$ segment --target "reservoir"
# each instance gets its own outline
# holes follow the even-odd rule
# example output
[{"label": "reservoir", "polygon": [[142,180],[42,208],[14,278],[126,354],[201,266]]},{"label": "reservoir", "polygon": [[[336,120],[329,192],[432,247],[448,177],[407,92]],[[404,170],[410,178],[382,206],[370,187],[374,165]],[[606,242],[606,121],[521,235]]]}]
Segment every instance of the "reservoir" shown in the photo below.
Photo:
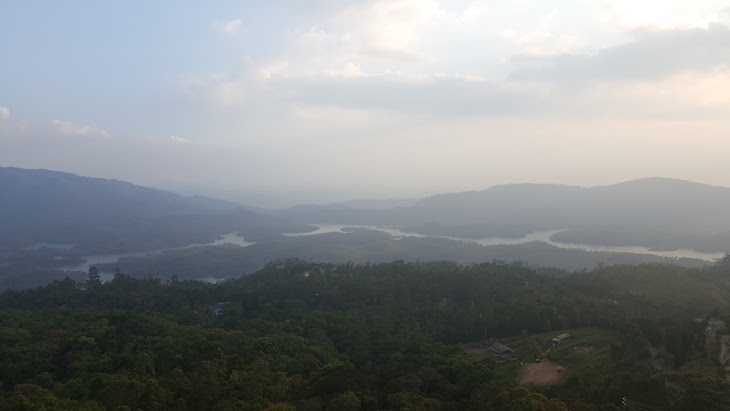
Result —
[{"label": "reservoir", "polygon": [[[237,232],[233,232],[224,235],[214,241],[207,243],[190,244],[184,247],[168,248],[150,251],[112,254],[93,255],[81,257],[87,261],[78,265],[61,267],[60,270],[71,271],[77,271],[88,272],[89,267],[104,263],[114,263],[125,257],[136,257],[156,254],[167,251],[180,250],[194,247],[211,246],[216,246],[226,244],[234,244],[242,247],[246,247],[254,244],[253,242],[249,242]],[[114,272],[99,272],[103,281],[110,281],[114,277]],[[221,279],[211,277],[200,278],[201,281],[212,282],[217,282]]]},{"label": "reservoir", "polygon": [[638,246],[605,246],[601,245],[557,242],[551,239],[553,235],[565,231],[564,229],[556,230],[535,232],[520,238],[513,238],[491,237],[476,240],[455,237],[427,235],[402,231],[394,227],[381,227],[360,225],[313,224],[318,228],[313,232],[284,234],[291,237],[326,234],[331,233],[345,233],[351,231],[347,229],[373,230],[387,233],[397,239],[407,237],[415,237],[422,238],[427,237],[448,239],[458,241],[477,243],[484,246],[507,245],[515,245],[538,241],[547,243],[556,247],[567,249],[577,249],[596,252],[612,252],[653,255],[662,257],[677,258],[687,258],[698,259],[713,262],[724,257],[725,253],[708,253],[687,249],[682,249],[667,251],[660,251]]}]

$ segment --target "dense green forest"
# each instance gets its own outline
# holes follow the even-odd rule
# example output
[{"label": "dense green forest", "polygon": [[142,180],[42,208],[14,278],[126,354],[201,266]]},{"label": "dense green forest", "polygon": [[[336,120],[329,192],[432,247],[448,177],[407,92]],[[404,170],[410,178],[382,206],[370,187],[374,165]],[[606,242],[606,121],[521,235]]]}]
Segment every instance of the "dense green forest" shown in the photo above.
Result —
[{"label": "dense green forest", "polygon": [[[707,330],[728,317],[728,258],[714,269],[698,271],[663,265],[609,267],[560,279],[536,275],[532,269],[516,264],[493,263],[464,266],[453,263],[317,264],[294,260],[271,263],[255,274],[215,285],[192,281],[135,279],[118,272],[113,280],[103,284],[93,268],[82,285],[68,279],[29,291],[5,291],[0,297],[0,410],[530,410],[621,410],[622,397],[663,410],[723,410],[730,406],[730,387],[715,349]],[[537,347],[548,351],[544,358],[569,369],[559,383],[533,387],[520,386],[517,379],[521,362],[534,361]],[[496,362],[482,347],[498,340],[512,347],[519,360]],[[575,337],[566,346],[549,348],[550,337],[566,331]],[[681,279],[677,289],[663,285],[666,278]],[[674,291],[687,294],[681,299],[666,298]],[[589,354],[578,355],[580,347],[590,347]]]}]

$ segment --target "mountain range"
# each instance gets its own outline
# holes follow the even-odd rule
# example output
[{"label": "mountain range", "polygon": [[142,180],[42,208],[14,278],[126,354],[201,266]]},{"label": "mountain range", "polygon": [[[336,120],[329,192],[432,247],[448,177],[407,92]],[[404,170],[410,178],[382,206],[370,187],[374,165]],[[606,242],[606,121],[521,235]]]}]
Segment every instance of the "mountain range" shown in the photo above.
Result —
[{"label": "mountain range", "polygon": [[[84,177],[55,171],[0,168],[0,288],[14,286],[44,272],[45,279],[62,278],[62,267],[77,266],[92,255],[137,253],[139,257],[119,262],[137,275],[184,273],[187,279],[220,275],[224,277],[257,270],[270,260],[293,257],[322,262],[385,262],[395,260],[451,260],[464,263],[497,260],[518,261],[572,271],[593,268],[598,265],[649,262],[677,263],[691,268],[709,263],[696,258],[671,259],[636,250],[620,253],[568,249],[573,244],[591,244],[599,246],[635,246],[658,250],[691,249],[720,256],[730,250],[730,189],[673,179],[651,178],[592,188],[546,184],[497,185],[482,191],[442,194],[420,199],[396,200],[363,200],[325,205],[302,205],[280,210],[253,209],[243,204],[201,196],[185,196],[114,180]],[[361,229],[315,236],[289,237],[287,233],[308,233],[316,229],[315,224],[332,224],[346,226],[392,226],[421,238],[403,238]],[[220,250],[196,251],[185,246],[209,243],[227,233],[238,233],[256,245],[244,248],[235,246]],[[552,244],[537,242],[510,245],[496,241],[484,246],[469,241],[487,238],[520,238],[539,231],[550,231]],[[144,252],[171,250],[145,258]],[[220,267],[219,272],[206,271],[203,267]],[[36,278],[31,285],[44,283]],[[119,263],[108,263],[108,270]]]},{"label": "mountain range", "polygon": [[587,188],[552,184],[520,184],[495,186],[482,191],[441,194],[422,199],[411,206],[383,210],[357,209],[341,205],[319,206],[297,206],[284,211],[280,214],[311,222],[341,224],[395,225],[406,231],[423,234],[475,239],[490,237],[518,238],[537,231],[563,230],[552,237],[556,241],[614,246],[640,246],[665,250],[685,248],[709,252],[728,252],[730,248],[730,188],[713,186],[675,179],[647,178],[612,185]]}]

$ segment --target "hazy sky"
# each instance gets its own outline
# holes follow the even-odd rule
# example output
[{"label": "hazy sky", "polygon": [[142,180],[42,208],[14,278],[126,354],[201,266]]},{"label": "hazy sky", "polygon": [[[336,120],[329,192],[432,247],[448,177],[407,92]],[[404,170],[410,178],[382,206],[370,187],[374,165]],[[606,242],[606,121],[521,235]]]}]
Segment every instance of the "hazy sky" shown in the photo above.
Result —
[{"label": "hazy sky", "polygon": [[242,200],[255,205],[278,206],[296,202],[321,202],[358,197],[410,197],[440,192],[481,189],[500,183],[535,182],[598,185],[649,176],[667,176],[730,187],[730,0],[638,1],[436,1],[420,0],[354,1],[330,0],[243,2],[116,1],[0,1],[0,165],[60,170]]}]

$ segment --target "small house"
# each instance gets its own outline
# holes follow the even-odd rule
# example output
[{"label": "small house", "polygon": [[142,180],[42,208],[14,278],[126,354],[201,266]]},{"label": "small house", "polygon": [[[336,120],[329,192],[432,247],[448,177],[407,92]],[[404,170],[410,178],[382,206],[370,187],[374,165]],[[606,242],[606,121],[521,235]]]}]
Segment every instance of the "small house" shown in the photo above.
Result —
[{"label": "small house", "polygon": [[511,359],[514,355],[514,350],[503,344],[499,343],[495,343],[490,346],[490,352],[494,355],[496,359],[507,360]]},{"label": "small house", "polygon": [[222,314],[225,310],[231,303],[229,302],[218,302],[217,304],[208,308],[207,312],[213,315],[218,316]]},{"label": "small house", "polygon": [[566,333],[563,333],[553,338],[551,343],[552,343],[553,346],[556,346],[562,344],[562,342],[570,338],[570,335]]}]

